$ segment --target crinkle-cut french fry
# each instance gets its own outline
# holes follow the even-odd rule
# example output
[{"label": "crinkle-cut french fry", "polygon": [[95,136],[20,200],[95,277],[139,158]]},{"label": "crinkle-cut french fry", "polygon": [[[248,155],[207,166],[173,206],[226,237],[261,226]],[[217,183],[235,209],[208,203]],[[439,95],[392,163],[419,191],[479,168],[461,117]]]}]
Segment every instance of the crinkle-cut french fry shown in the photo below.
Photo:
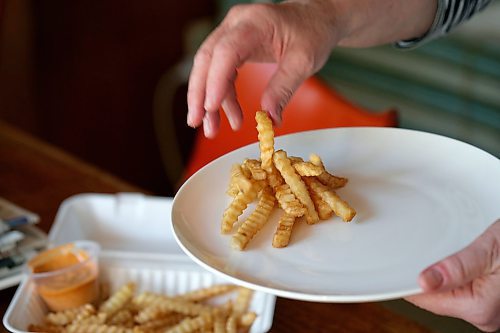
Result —
[{"label": "crinkle-cut french fry", "polygon": [[240,192],[235,180],[235,175],[240,171],[239,169],[241,168],[239,164],[235,164],[231,167],[230,176],[230,180],[226,192],[229,196],[234,197]]},{"label": "crinkle-cut french fry", "polygon": [[165,299],[160,302],[152,306],[146,308],[138,313],[135,318],[136,322],[141,323],[147,322],[152,319],[156,319],[162,316],[167,313],[173,312],[191,316],[202,314],[200,313],[215,311],[215,308],[211,307],[211,306],[182,300],[178,299]]},{"label": "crinkle-cut french fry", "polygon": [[333,210],[330,207],[321,197],[318,193],[312,190],[311,187],[310,183],[312,178],[315,178],[313,177],[303,177],[304,182],[305,182],[308,187],[311,198],[315,206],[319,216],[321,220],[326,220],[332,217],[334,214]]},{"label": "crinkle-cut french fry", "polygon": [[275,195],[278,201],[280,207],[288,214],[297,217],[303,216],[307,212],[306,208],[297,198],[290,188],[288,184],[285,183],[279,186],[274,189]]},{"label": "crinkle-cut french fry", "polygon": [[146,307],[154,305],[159,303],[166,298],[168,298],[167,296],[149,292],[142,292],[142,293],[132,298],[132,299],[131,303],[138,309],[143,309]]},{"label": "crinkle-cut french fry", "polygon": [[91,324],[96,325],[105,324],[105,322],[107,318],[107,314],[105,313],[94,313],[96,314],[86,316],[84,317],[77,317],[73,323],[81,323],[86,325],[90,325]]},{"label": "crinkle-cut french fry", "polygon": [[257,315],[255,312],[251,311],[252,312],[247,312],[240,316],[238,325],[244,328],[248,328],[252,326],[257,316]]},{"label": "crinkle-cut french fry", "polygon": [[[213,332],[214,328],[213,318],[219,317],[223,318],[222,327],[226,327],[226,320],[230,314],[234,314],[237,326],[246,332],[253,321],[252,316],[246,312],[238,317],[233,311],[233,302],[235,294],[228,295],[229,299],[222,305],[205,304],[192,302],[208,301],[224,293],[234,291],[236,285],[220,284],[192,291],[185,294],[177,295],[178,300],[165,295],[153,293],[143,293],[137,296],[133,296],[123,307],[112,315],[102,312],[95,313],[95,308],[89,304],[81,307],[76,318],[70,321],[67,314],[54,317],[57,323],[64,321],[63,325],[53,325],[46,321],[43,325],[29,325],[29,329],[34,332],[63,333],[72,332],[81,333],[138,333],[161,332],[191,332],[204,333]],[[235,296],[241,309],[235,311],[240,312],[247,308],[248,301],[240,299],[249,297],[243,294],[247,291],[239,288],[240,293]],[[120,293],[120,289],[112,297]],[[183,297],[192,301],[186,301]],[[74,317],[72,313],[68,316]]]},{"label": "crinkle-cut french fry", "polygon": [[96,333],[138,333],[141,332],[133,328],[127,328],[113,325],[99,324],[74,323],[67,326],[65,332],[70,333],[91,333],[89,332]]},{"label": "crinkle-cut french fry", "polygon": [[136,288],[135,283],[127,283],[118,290],[107,300],[99,306],[99,312],[104,313],[109,317],[116,313],[126,305],[132,298],[134,294]]},{"label": "crinkle-cut french fry", "polygon": [[176,313],[171,313],[164,317],[158,318],[137,326],[138,329],[144,332],[149,332],[161,330],[165,330],[170,327],[179,324],[185,317],[184,315]]},{"label": "crinkle-cut french fry", "polygon": [[122,309],[117,312],[110,318],[106,319],[106,324],[111,325],[120,325],[129,326],[134,324],[134,316],[131,311],[130,309]]},{"label": "crinkle-cut french fry", "polygon": [[77,318],[78,315],[83,312],[90,312],[95,313],[95,308],[90,304],[86,304],[80,307],[73,308],[57,312],[51,312],[46,315],[46,321],[50,324],[61,326],[67,325],[68,324]]},{"label": "crinkle-cut french fry", "polygon": [[278,200],[279,206],[289,214],[297,217],[302,216],[306,213],[306,209],[304,205],[298,200],[291,190],[288,184],[286,184],[283,178],[277,168],[273,164],[272,171],[268,176],[268,181],[273,190],[275,194],[276,199]]},{"label": "crinkle-cut french fry", "polygon": [[213,333],[225,333],[226,331],[226,320],[231,313],[232,312],[233,304],[232,300],[228,300],[228,301],[223,304],[223,305],[216,307],[215,311],[212,312],[213,316]]},{"label": "crinkle-cut french fry", "polygon": [[241,167],[241,171],[243,176],[250,180],[252,179],[252,174],[248,166],[243,163],[239,166]]},{"label": "crinkle-cut french fry", "polygon": [[234,183],[230,183],[228,186],[227,191],[226,189],[226,194],[234,198],[240,191],[239,190]]},{"label": "crinkle-cut french fry", "polygon": [[238,218],[252,201],[254,201],[258,194],[262,189],[265,185],[265,183],[260,181],[253,182],[250,190],[246,192],[240,192],[233,200],[230,204],[228,208],[224,212],[221,224],[221,233],[228,233],[232,231],[233,225],[237,222]]},{"label": "crinkle-cut french fry", "polygon": [[267,222],[275,203],[275,199],[269,186],[266,186],[261,192],[259,200],[255,209],[245,221],[241,225],[233,236],[231,245],[236,249],[242,250],[246,247],[248,243],[263,226]]},{"label": "crinkle-cut french fry", "polygon": [[289,243],[294,223],[295,223],[296,217],[288,214],[284,213],[279,220],[277,228],[273,237],[272,246],[278,248],[286,247]]},{"label": "crinkle-cut french fry", "polygon": [[236,191],[236,193],[241,192],[239,191],[248,192],[252,188],[251,174],[249,170],[247,176],[243,170],[248,170],[247,169],[238,164],[234,164],[231,169],[230,182],[230,186],[228,189],[232,193]]},{"label": "crinkle-cut french fry", "polygon": [[168,333],[190,333],[207,327],[212,325],[213,321],[212,316],[210,312],[206,312],[194,318],[187,318],[183,320],[175,326],[164,332]]},{"label": "crinkle-cut french fry", "polygon": [[279,171],[278,171],[273,162],[273,164],[269,173],[268,171],[267,180],[273,191],[279,186],[285,183],[285,182]]},{"label": "crinkle-cut french fry", "polygon": [[322,161],[320,157],[316,154],[310,154],[310,161],[311,163],[320,167],[323,169],[323,172],[317,176],[319,181],[324,185],[329,187],[332,189],[337,189],[345,186],[349,179],[343,177],[339,177],[331,174],[326,170]]},{"label": "crinkle-cut french fry", "polygon": [[250,289],[243,287],[239,287],[238,289],[238,293],[233,305],[233,313],[239,316],[247,312],[249,306],[253,295],[253,291]]},{"label": "crinkle-cut french fry", "polygon": [[233,291],[237,287],[232,284],[217,284],[204,288],[202,288],[188,292],[178,296],[174,297],[174,299],[177,299],[194,302],[200,302],[212,297],[217,296]]},{"label": "crinkle-cut french fry", "polygon": [[52,333],[61,333],[65,332],[65,328],[63,326],[50,324],[39,325],[31,324],[27,327],[29,332]]},{"label": "crinkle-cut french fry", "polygon": [[303,162],[304,162],[303,158],[295,156],[288,156],[289,159],[292,165],[292,166],[298,163]]},{"label": "crinkle-cut french fry", "polygon": [[332,189],[336,189],[344,187],[347,183],[348,182],[348,178],[340,177],[330,174],[328,171],[324,171],[324,172],[317,176],[319,181],[324,185],[327,186]]},{"label": "crinkle-cut french fry", "polygon": [[275,166],[280,172],[285,181],[290,187],[292,191],[302,204],[306,207],[307,211],[306,215],[306,222],[309,224],[313,224],[319,222],[319,217],[308,191],[306,186],[299,175],[297,174],[295,170],[291,165],[291,163],[287,156],[286,151],[280,150],[275,152],[273,157]]},{"label": "crinkle-cut french fry", "polygon": [[226,325],[226,332],[229,333],[237,333],[238,323],[238,319],[236,314],[232,314],[227,318]]},{"label": "crinkle-cut french fry", "polygon": [[213,321],[213,333],[226,333],[226,318],[227,316],[223,314],[218,314],[214,316]]},{"label": "crinkle-cut french fry", "polygon": [[318,176],[324,172],[324,168],[321,167],[314,164],[310,162],[306,162],[302,161],[303,162],[298,162],[293,164],[293,166],[298,174],[301,176]]},{"label": "crinkle-cut french fry", "polygon": [[[82,307],[82,309],[73,320],[73,323],[84,321],[93,316],[96,316],[96,309],[93,305],[89,304],[87,304]],[[99,317],[95,317],[98,318],[103,323],[106,318],[107,317],[103,314]]]},{"label": "crinkle-cut french fry", "polygon": [[335,192],[324,185],[318,180],[313,177],[308,180],[310,183],[310,188],[314,191],[328,204],[335,214],[340,217],[346,222],[348,222],[352,220],[356,213],[356,211],[346,202],[339,197]]},{"label": "crinkle-cut french fry", "polygon": [[262,169],[269,173],[271,172],[272,162],[273,164],[272,158],[274,151],[274,132],[272,122],[266,112],[262,111],[257,111],[255,118],[257,123],[257,127],[261,161]]},{"label": "crinkle-cut french fry", "polygon": [[243,167],[244,166],[250,171],[251,175],[254,180],[262,180],[266,179],[267,175],[266,171],[262,168],[261,163],[261,162],[255,159],[245,159],[243,163]]},{"label": "crinkle-cut french fry", "polygon": [[318,198],[313,200],[317,208],[318,214],[321,220],[327,220],[331,218],[334,214],[333,210],[330,207],[325,201],[320,198],[322,197],[318,197],[316,193],[315,193],[310,196],[313,198]]},{"label": "crinkle-cut french fry", "polygon": [[172,313],[172,311],[168,308],[165,307],[159,303],[158,304],[152,305],[145,308],[139,311],[134,318],[134,321],[139,324],[143,324],[166,316]]}]

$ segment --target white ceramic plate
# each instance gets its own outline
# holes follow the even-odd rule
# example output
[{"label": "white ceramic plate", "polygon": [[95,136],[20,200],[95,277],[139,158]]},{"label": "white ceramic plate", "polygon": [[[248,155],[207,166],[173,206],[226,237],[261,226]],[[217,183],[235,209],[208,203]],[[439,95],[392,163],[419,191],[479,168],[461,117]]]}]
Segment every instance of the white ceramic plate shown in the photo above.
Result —
[{"label": "white ceramic plate", "polygon": [[325,302],[359,302],[399,298],[420,292],[417,282],[419,272],[432,263],[462,248],[473,240],[500,216],[500,160],[489,154],[468,144],[438,135],[409,130],[389,128],[340,128],[299,133],[276,138],[275,148],[285,150],[291,155],[307,158],[313,151],[321,156],[328,170],[335,174],[348,177],[348,185],[336,192],[354,207],[358,213],[352,223],[345,223],[336,217],[315,225],[299,224],[294,228],[290,245],[282,249],[273,248],[271,243],[276,223],[280,213],[276,210],[269,222],[257,235],[243,252],[231,249],[230,236],[220,234],[220,219],[231,198],[225,194],[229,179],[230,166],[247,158],[259,158],[258,144],[249,145],[221,157],[200,170],[183,185],[174,199],[172,217],[174,234],[181,248],[198,263],[238,284],[289,298]]}]

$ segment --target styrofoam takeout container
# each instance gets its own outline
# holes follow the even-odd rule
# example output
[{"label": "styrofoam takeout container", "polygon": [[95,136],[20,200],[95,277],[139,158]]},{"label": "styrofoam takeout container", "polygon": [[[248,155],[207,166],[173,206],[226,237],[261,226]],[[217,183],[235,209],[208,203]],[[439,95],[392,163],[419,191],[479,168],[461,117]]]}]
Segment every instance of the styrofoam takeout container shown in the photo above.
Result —
[{"label": "styrofoam takeout container", "polygon": [[[81,194],[69,198],[62,203],[48,237],[49,243],[54,246],[81,239],[97,241],[103,247],[99,260],[101,281],[108,282],[112,292],[127,282],[133,281],[137,284],[138,292],[147,291],[175,294],[224,282],[224,281],[203,269],[188,258],[177,245],[171,232],[170,221],[172,199],[148,196],[132,193],[124,193],[116,195],[96,194]],[[3,318],[3,325],[12,332],[27,332],[27,328],[30,323],[41,323],[48,309],[36,292],[34,284],[29,278],[25,277],[16,292]],[[266,332],[271,329],[276,296],[255,291],[250,308],[258,314],[250,333]]]}]

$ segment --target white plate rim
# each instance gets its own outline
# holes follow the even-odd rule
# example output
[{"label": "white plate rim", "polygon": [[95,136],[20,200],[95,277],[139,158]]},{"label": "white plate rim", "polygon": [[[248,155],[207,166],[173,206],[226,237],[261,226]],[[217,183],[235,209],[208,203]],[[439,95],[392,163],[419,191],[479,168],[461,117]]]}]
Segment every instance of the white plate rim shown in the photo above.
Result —
[{"label": "white plate rim", "polygon": [[[196,256],[191,251],[182,241],[178,235],[174,218],[176,203],[178,199],[177,193],[180,193],[184,187],[188,186],[189,180],[219,160],[239,150],[258,144],[257,141],[236,149],[221,156],[208,163],[203,167],[197,171],[186,181],[182,185],[178,190],[173,200],[171,218],[171,226],[172,232],[176,241],[180,247],[192,260],[205,269],[222,277],[233,283],[249,288],[269,293],[281,297],[297,300],[328,303],[354,303],[384,301],[402,298],[419,294],[424,290],[418,286],[411,288],[403,289],[392,292],[385,292],[357,295],[332,294],[328,295],[321,295],[313,293],[290,291],[277,288],[269,287],[256,283],[250,282],[240,278],[235,277],[223,271],[212,266]],[[449,140],[458,144],[469,146],[469,147],[500,161],[496,156],[469,143],[443,135],[419,130],[402,128],[388,127],[355,126],[353,127],[347,127],[327,128],[303,131],[276,136],[275,139],[309,133],[336,130],[348,130],[352,129],[356,130],[365,129],[381,131],[395,131],[433,136],[442,139]]]}]

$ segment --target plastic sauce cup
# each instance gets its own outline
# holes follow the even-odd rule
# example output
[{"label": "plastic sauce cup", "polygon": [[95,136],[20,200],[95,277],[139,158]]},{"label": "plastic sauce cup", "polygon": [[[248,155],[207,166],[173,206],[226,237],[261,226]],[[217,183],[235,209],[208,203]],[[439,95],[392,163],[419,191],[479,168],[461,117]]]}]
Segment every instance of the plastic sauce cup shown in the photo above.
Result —
[{"label": "plastic sauce cup", "polygon": [[100,251],[100,247],[97,243],[89,241],[74,241],[76,242],[66,244],[53,248],[47,250],[40,253],[28,262],[31,277],[35,284],[36,289],[41,297],[52,311],[59,311],[80,306],[89,303],[93,303],[97,301],[99,297],[98,266],[98,256]]}]

